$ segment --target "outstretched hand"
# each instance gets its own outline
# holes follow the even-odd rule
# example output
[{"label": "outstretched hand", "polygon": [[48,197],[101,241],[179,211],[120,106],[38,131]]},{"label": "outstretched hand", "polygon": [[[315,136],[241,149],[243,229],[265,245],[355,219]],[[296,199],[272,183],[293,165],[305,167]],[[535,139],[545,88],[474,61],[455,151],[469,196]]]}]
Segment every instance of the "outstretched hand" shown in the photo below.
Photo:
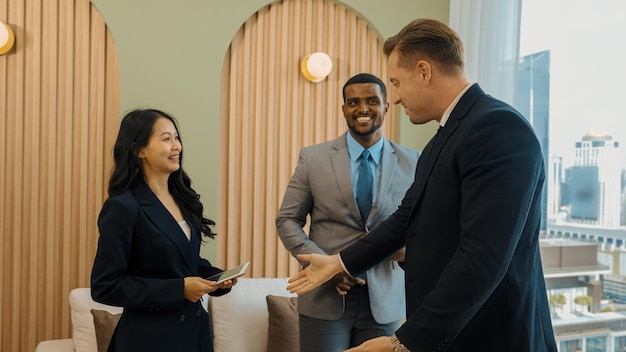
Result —
[{"label": "outstretched hand", "polygon": [[328,281],[335,275],[343,271],[343,269],[338,254],[336,255],[330,256],[318,254],[301,254],[296,257],[301,261],[310,263],[306,268],[289,279],[287,288],[291,293],[295,293],[299,295],[306,293]]}]

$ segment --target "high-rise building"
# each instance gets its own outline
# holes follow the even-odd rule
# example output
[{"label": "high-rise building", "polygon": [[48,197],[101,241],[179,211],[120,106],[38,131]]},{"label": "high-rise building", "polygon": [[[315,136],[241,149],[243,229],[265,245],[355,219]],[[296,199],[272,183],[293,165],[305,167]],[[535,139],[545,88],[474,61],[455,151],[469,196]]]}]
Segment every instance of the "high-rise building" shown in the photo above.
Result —
[{"label": "high-rise building", "polygon": [[570,173],[570,184],[571,218],[572,222],[610,228],[618,228],[621,223],[621,177],[622,173],[619,156],[619,143],[612,140],[612,137],[605,132],[598,132],[590,130],[582,139],[575,144],[575,161]]},{"label": "high-rise building", "polygon": [[547,198],[547,209],[546,220],[549,222],[556,222],[561,212],[562,190],[561,183],[563,182],[562,169],[562,157],[556,156],[552,156],[549,161],[547,173],[546,189],[544,189],[544,192],[550,192],[546,194]]},{"label": "high-rise building", "polygon": [[[518,67],[518,83],[516,95],[514,101],[515,106],[529,121],[533,127],[541,145],[544,162],[546,165],[548,176],[550,179],[550,170],[548,170],[549,122],[550,82],[550,51],[548,50],[521,57]],[[548,207],[547,182],[544,185],[542,199],[542,211],[541,230],[546,231],[547,207]]]},{"label": "high-rise building", "polygon": [[622,170],[621,183],[621,218],[620,225],[625,227],[626,223],[626,172],[623,168]]}]

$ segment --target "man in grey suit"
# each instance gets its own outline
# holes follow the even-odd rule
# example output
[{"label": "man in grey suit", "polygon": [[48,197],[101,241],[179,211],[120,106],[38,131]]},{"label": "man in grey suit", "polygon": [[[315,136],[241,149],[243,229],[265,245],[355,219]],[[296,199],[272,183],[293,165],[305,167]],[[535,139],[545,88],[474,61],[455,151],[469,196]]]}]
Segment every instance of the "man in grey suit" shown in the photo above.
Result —
[{"label": "man in grey suit", "polygon": [[[381,129],[388,107],[386,87],[378,77],[363,73],[350,78],[343,87],[343,112],[349,131],[335,140],[301,149],[296,169],[288,186],[276,221],[277,231],[285,247],[293,256],[310,253],[335,254],[359,240],[396,210],[414,178],[419,152],[398,145],[384,138]],[[365,277],[356,278],[344,273],[337,274],[326,284],[298,298],[300,341],[300,351],[341,351],[375,337],[391,335],[397,329],[405,311],[404,284],[404,272],[397,261],[404,261],[402,250],[367,271]],[[308,237],[304,230],[308,214],[311,217]]]}]

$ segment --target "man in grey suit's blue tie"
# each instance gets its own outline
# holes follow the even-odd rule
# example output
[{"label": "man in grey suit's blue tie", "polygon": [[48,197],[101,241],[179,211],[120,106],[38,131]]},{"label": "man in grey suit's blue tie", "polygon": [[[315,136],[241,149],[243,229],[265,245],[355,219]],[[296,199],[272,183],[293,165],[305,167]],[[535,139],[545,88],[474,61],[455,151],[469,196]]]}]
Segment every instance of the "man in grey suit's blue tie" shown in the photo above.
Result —
[{"label": "man in grey suit's blue tie", "polygon": [[[350,78],[343,87],[343,112],[349,131],[333,141],[302,148],[296,169],[288,186],[276,221],[277,231],[285,247],[293,256],[310,253],[335,254],[356,242],[396,210],[414,178],[419,152],[401,146],[384,138],[381,129],[388,107],[386,87],[378,77],[363,72]],[[370,269],[358,278],[342,273],[336,275],[326,284],[298,298],[300,341],[300,351],[341,351],[375,337],[390,335],[396,330],[405,313],[404,272],[397,262],[403,260],[404,251],[400,251]],[[311,216],[308,236],[304,231],[307,215]]]}]

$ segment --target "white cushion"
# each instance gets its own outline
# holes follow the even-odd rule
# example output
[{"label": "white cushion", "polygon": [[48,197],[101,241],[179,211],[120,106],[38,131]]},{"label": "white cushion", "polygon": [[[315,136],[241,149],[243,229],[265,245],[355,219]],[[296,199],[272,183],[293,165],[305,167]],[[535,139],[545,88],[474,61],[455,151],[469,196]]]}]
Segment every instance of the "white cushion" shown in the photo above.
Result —
[{"label": "white cushion", "polygon": [[74,345],[76,352],[97,352],[97,345],[93,320],[91,309],[106,310],[113,314],[122,313],[122,307],[115,307],[95,302],[91,297],[90,288],[77,288],[70,291],[69,300],[71,311],[71,317],[73,329],[73,335]]},{"label": "white cushion", "polygon": [[215,352],[257,352],[266,350],[268,338],[268,313],[266,299],[267,294],[294,297],[295,295],[286,290],[288,278],[239,278],[237,283],[228,294],[216,297],[210,297],[209,307],[213,326]]},{"label": "white cushion", "polygon": [[75,352],[74,344],[72,339],[58,339],[52,340],[42,341],[38,343],[36,347],[35,352]]}]

